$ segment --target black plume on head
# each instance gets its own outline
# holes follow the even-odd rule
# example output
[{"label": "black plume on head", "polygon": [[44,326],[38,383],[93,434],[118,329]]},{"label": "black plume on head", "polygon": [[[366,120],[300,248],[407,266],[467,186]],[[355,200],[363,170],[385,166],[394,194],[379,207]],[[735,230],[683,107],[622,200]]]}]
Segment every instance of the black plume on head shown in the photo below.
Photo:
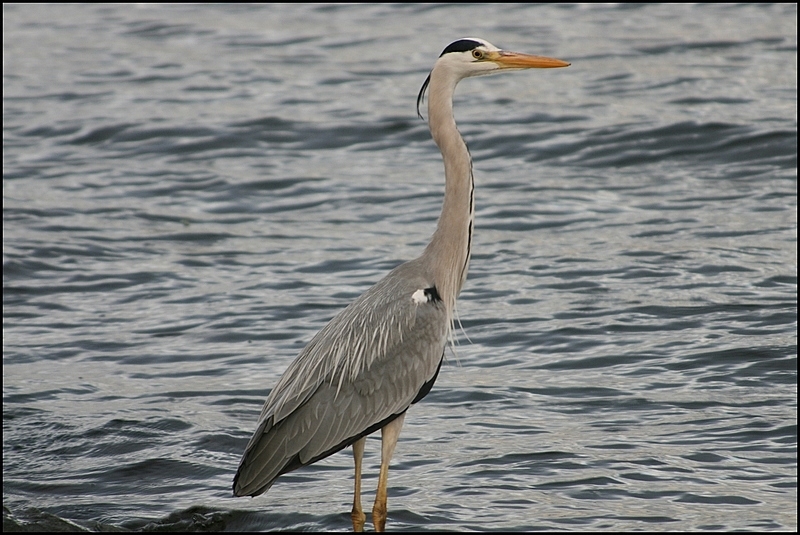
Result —
[{"label": "black plume on head", "polygon": [[[485,44],[471,39],[460,39],[449,44],[438,57],[441,57],[448,53],[459,52],[464,52],[472,50]],[[418,95],[417,102],[417,113],[420,118],[423,118],[419,110],[420,106],[423,101],[427,88],[430,82],[430,74],[425,81]]]},{"label": "black plume on head", "polygon": [[421,120],[423,118],[419,109],[422,102],[424,98],[425,93],[430,82],[430,74],[429,74],[422,87],[418,95],[417,104],[417,113]]}]

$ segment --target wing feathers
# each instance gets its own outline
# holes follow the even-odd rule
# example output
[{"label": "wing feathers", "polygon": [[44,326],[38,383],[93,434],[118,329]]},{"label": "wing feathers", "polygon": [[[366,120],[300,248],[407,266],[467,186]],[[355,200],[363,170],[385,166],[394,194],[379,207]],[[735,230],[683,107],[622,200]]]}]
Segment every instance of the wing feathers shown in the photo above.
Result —
[{"label": "wing feathers", "polygon": [[433,286],[427,280],[403,272],[414,269],[410,262],[394,270],[333,319],[321,330],[288,368],[268,397],[261,414],[258,428],[247,446],[234,482],[234,494],[239,495],[257,495],[267,490],[279,475],[317,460],[349,445],[379,424],[389,421],[405,411],[424,386],[428,388],[435,377],[449,333],[448,314],[442,301],[412,299],[416,290]]}]

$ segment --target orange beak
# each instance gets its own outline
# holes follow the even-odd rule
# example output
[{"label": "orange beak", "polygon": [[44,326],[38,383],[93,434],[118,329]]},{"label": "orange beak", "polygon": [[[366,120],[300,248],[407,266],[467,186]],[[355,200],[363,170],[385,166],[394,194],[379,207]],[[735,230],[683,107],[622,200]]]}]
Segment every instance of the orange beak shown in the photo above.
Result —
[{"label": "orange beak", "polygon": [[499,51],[495,57],[488,58],[504,69],[550,68],[557,68],[570,66],[570,63],[557,59],[506,51]]}]

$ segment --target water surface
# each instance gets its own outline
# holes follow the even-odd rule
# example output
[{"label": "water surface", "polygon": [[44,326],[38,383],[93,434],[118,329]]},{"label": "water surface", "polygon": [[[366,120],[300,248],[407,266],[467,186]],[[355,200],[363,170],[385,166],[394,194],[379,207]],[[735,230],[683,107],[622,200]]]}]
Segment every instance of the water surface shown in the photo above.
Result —
[{"label": "water surface", "polygon": [[[178,530],[348,530],[353,474],[349,450],[282,477],[266,495],[253,499],[231,498],[231,481],[264,399],[288,363],[333,315],[397,264],[419,254],[436,225],[443,187],[441,158],[414,106],[418,90],[443,47],[458,37],[479,36],[505,48],[566,59],[572,67],[467,80],[456,93],[456,116],[475,161],[477,214],[471,273],[458,305],[463,331],[429,396],[409,411],[390,474],[390,530],[796,530],[797,472],[797,71],[796,5],[759,6],[233,5],[4,5],[3,270],[3,529]],[[367,440],[363,501],[370,505],[377,480],[380,439]]]}]

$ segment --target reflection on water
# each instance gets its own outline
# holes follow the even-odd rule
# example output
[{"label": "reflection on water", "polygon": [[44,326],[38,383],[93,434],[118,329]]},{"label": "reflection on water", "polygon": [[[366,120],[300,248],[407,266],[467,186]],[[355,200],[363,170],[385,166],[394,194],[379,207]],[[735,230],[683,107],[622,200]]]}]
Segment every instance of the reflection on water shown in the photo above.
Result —
[{"label": "reflection on water", "polygon": [[[282,477],[263,498],[232,499],[230,483],[267,391],[301,348],[329,318],[397,264],[419,254],[435,225],[442,198],[441,156],[413,110],[417,91],[444,44],[474,34],[511,49],[569,59],[571,69],[468,80],[458,89],[455,114],[475,160],[477,217],[471,274],[458,305],[464,333],[428,397],[409,412],[393,463],[389,491],[389,529],[796,530],[796,6],[460,6],[40,6],[8,5],[4,7],[4,415],[4,529],[348,530],[352,488],[352,457],[346,452]],[[371,502],[377,481],[379,437],[367,440],[363,500]]]}]

